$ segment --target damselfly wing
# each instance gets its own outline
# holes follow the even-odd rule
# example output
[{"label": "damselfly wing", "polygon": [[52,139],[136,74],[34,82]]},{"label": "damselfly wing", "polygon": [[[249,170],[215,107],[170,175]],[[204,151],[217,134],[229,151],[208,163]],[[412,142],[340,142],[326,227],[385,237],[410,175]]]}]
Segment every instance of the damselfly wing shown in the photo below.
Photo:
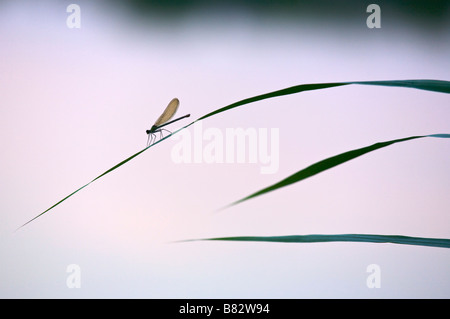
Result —
[{"label": "damselfly wing", "polygon": [[175,98],[171,100],[166,108],[159,118],[156,121],[153,126],[157,127],[165,123],[171,119],[174,115],[178,109],[179,103],[179,102],[178,98]]}]

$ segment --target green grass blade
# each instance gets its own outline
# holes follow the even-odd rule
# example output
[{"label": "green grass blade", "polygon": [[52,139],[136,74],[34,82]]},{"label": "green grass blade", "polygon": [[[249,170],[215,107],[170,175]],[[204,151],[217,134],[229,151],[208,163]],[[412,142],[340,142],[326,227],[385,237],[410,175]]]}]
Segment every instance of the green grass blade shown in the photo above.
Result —
[{"label": "green grass blade", "polygon": [[382,142],[358,149],[349,151],[320,161],[313,164],[274,184],[232,203],[225,207],[229,207],[267,193],[303,180],[336,166],[356,158],[365,154],[388,146],[397,143],[415,139],[427,137],[446,138],[450,138],[450,134],[433,134],[435,135],[415,136]]},{"label": "green grass blade", "polygon": [[165,137],[156,143],[151,145],[136,153],[119,163],[98,176],[86,184],[76,190],[53,205],[41,213],[31,219],[16,229],[16,231],[21,228],[30,223],[39,217],[43,215],[63,202],[87,186],[92,183],[96,180],[109,173],[126,163],[140,154],[149,148],[158,143],[162,140],[169,137],[170,135]]},{"label": "green grass blade", "polygon": [[222,112],[227,111],[236,107],[266,99],[276,97],[298,93],[305,91],[315,90],[346,85],[351,84],[342,82],[339,83],[337,82],[335,83],[306,84],[299,85],[283,89],[260,95],[244,99],[226,106],[218,109],[203,116],[196,121],[202,120]]},{"label": "green grass blade", "polygon": [[398,80],[376,81],[366,81],[344,82],[323,83],[313,84],[305,84],[294,86],[249,98],[236,102],[224,107],[220,108],[201,117],[197,121],[201,120],[236,107],[262,100],[270,98],[299,93],[305,91],[317,90],[322,89],[352,84],[371,85],[380,86],[397,87],[412,88],[443,93],[450,93],[450,81],[432,80],[428,80]]},{"label": "green grass blade", "polygon": [[346,85],[355,84],[402,87],[413,88],[438,92],[445,93],[450,93],[450,81],[430,80],[395,80],[393,81],[371,81],[349,82],[322,83],[314,84],[304,84],[295,86],[248,98],[218,109],[203,116],[149,146],[131,156],[114,166],[95,178],[91,181],[70,194],[46,210],[19,227],[18,229],[26,225],[32,221],[46,213],[96,180],[116,169],[150,148],[152,146],[159,143],[169,137],[190,126],[196,122],[228,110],[247,104],[266,99],[281,96],[298,93],[305,91],[309,91]]},{"label": "green grass blade", "polygon": [[333,242],[352,242],[375,243],[389,243],[407,245],[412,245],[445,248],[450,248],[450,239],[438,238],[431,238],[415,237],[396,235],[383,235],[361,234],[344,234],[322,235],[301,235],[279,236],[248,236],[226,237],[186,240],[181,242],[196,241],[229,241],[252,242],[264,242],[287,243],[310,243]]},{"label": "green grass blade", "polygon": [[50,210],[57,206],[64,201],[85,187],[89,185],[92,181],[87,184],[81,187],[67,196],[62,199],[58,202],[56,203],[52,206],[36,216],[25,223],[16,229],[16,231],[21,228],[30,223],[39,217],[43,215]]},{"label": "green grass blade", "polygon": [[397,87],[412,88],[431,91],[443,93],[450,93],[450,86],[448,81],[432,80],[393,80],[391,81],[371,81],[351,82],[351,84],[373,85]]}]

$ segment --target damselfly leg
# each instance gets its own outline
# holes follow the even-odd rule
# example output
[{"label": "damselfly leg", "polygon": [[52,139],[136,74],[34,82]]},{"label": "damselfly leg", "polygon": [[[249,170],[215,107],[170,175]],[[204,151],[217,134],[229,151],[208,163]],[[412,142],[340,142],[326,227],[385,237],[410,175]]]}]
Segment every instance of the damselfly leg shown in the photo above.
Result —
[{"label": "damselfly leg", "polygon": [[172,132],[166,129],[162,128],[157,130],[156,130],[148,134],[147,146],[149,146],[155,143],[157,139],[156,134],[157,133],[159,132],[160,136],[160,141],[164,136],[163,131],[165,131],[169,133],[167,136],[171,135],[172,133]]}]

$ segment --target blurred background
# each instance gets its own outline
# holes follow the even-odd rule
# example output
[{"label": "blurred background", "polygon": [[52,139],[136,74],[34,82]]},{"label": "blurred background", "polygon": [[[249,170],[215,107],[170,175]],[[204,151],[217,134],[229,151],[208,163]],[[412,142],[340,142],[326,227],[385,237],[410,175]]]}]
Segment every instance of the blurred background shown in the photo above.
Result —
[{"label": "blurred background", "polygon": [[[304,181],[217,213],[219,208],[271,184],[315,162],[346,151],[382,141],[423,134],[450,133],[449,95],[412,89],[354,85],[308,92],[261,101],[228,111],[202,121],[203,129],[260,128],[279,130],[279,169],[273,174],[260,174],[260,163],[174,163],[170,153],[179,141],[168,139],[85,188],[66,201],[20,230],[15,229],[113,166],[145,147],[146,132],[174,96],[182,101],[177,116],[191,113],[191,118],[170,126],[174,129],[237,100],[299,84],[344,81],[423,79],[450,80],[450,6],[448,1],[376,1],[381,10],[381,28],[367,28],[367,1],[216,1],[96,1],[0,1],[0,128],[2,137],[0,223],[0,298],[450,298],[450,253],[447,249],[384,244],[342,243],[294,244],[215,242],[175,242],[180,240],[227,236],[329,234],[359,233],[449,238],[450,143],[446,140],[428,138],[397,144],[366,155]],[[368,288],[366,268],[373,263],[381,269],[381,288]],[[68,265],[79,265],[81,288],[68,288]],[[67,9],[74,2],[80,10],[77,21]]]}]

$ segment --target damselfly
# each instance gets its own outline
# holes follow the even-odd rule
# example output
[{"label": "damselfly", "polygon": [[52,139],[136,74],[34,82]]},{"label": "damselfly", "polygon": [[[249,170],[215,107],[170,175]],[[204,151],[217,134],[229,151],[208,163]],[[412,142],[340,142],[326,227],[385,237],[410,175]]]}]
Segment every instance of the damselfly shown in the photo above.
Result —
[{"label": "damselfly", "polygon": [[190,116],[190,114],[185,115],[179,118],[173,120],[169,122],[168,121],[173,117],[177,110],[179,105],[179,101],[176,97],[170,101],[170,102],[164,111],[151,128],[150,130],[145,130],[148,135],[147,146],[153,143],[153,138],[156,142],[156,133],[160,132],[160,138],[164,137],[163,136],[162,130],[169,132],[171,135],[171,132],[166,129],[162,128],[163,127],[177,121]]}]

